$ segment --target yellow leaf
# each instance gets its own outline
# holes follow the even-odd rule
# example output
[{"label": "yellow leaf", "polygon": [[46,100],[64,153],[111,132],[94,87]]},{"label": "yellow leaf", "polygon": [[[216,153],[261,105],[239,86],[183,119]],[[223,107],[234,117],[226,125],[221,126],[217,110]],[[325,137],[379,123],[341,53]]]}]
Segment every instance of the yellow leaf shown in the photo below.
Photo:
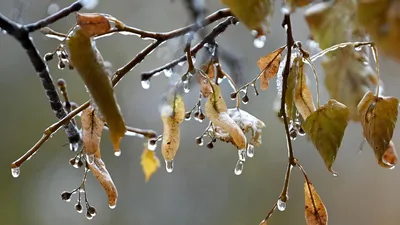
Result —
[{"label": "yellow leaf", "polygon": [[95,177],[100,183],[107,194],[108,195],[108,199],[109,207],[111,208],[115,208],[117,202],[118,194],[116,187],[111,177],[111,176],[107,170],[105,165],[101,158],[100,153],[100,151],[99,151],[95,153],[93,163],[88,163],[88,167]]},{"label": "yellow leaf", "polygon": [[177,152],[179,148],[180,142],[180,129],[179,124],[184,121],[185,111],[183,98],[179,95],[175,94],[167,100],[166,104],[163,105],[161,111],[161,117],[163,124],[163,133],[162,148],[162,152],[163,156],[166,161],[173,161]]},{"label": "yellow leaf", "polygon": [[82,130],[82,139],[86,154],[89,155],[94,155],[100,148],[100,144],[102,133],[104,126],[104,122],[97,117],[96,112],[92,107],[88,107],[83,111],[81,116]]},{"label": "yellow leaf", "polygon": [[312,94],[307,84],[306,83],[306,76],[304,73],[304,64],[300,59],[299,64],[296,87],[295,88],[295,97],[294,102],[296,107],[298,111],[302,116],[304,120],[306,120],[308,116],[316,110],[315,107]]},{"label": "yellow leaf", "polygon": [[269,24],[273,13],[274,5],[275,1],[271,0],[221,0],[221,2],[229,7],[234,15],[250,29],[258,31],[261,35],[269,32]]},{"label": "yellow leaf", "polygon": [[391,141],[397,120],[399,100],[393,97],[377,97],[371,92],[367,92],[359,104],[358,108],[364,136],[374,152],[379,164],[380,165],[387,168],[391,168],[397,163],[397,155],[395,151],[393,143]]},{"label": "yellow leaf", "polygon": [[376,43],[380,50],[386,54],[392,57],[398,61],[400,61],[400,44],[397,42],[400,38],[400,1],[384,0],[359,0],[357,6],[357,18],[360,25],[371,35],[372,39]]},{"label": "yellow leaf", "polygon": [[160,166],[160,162],[154,151],[149,150],[146,146],[141,156],[141,163],[142,167],[145,177],[146,182],[148,182],[150,178],[157,170]]},{"label": "yellow leaf", "polygon": [[269,84],[269,80],[276,76],[279,69],[279,65],[281,60],[281,54],[285,47],[281,47],[281,48],[275,50],[269,54],[260,58],[257,62],[257,64],[259,68],[262,73],[260,77],[260,87],[262,90],[266,90],[268,88]]},{"label": "yellow leaf", "polygon": [[307,135],[310,137],[314,145],[317,149],[323,159],[326,166],[330,172],[334,173],[332,166],[334,162],[344,134],[346,128],[348,123],[347,122],[349,114],[349,111],[347,107],[341,103],[337,102],[336,100],[330,99],[328,103],[322,106],[310,115],[305,121],[302,126]]},{"label": "yellow leaf", "polygon": [[213,85],[214,93],[209,96],[205,105],[205,113],[206,115],[214,125],[220,128],[225,132],[229,134],[228,138],[232,138],[232,144],[240,150],[245,150],[247,146],[247,140],[242,130],[229,115],[227,111],[227,107],[225,102],[221,94],[220,89],[218,85]]},{"label": "yellow leaf", "polygon": [[315,189],[312,183],[309,183],[305,182],[304,184],[305,200],[305,217],[307,224],[308,225],[327,225],[328,223],[328,214],[326,209],[323,203]]},{"label": "yellow leaf", "polygon": [[105,33],[111,29],[111,26],[109,21],[104,15],[97,13],[76,13],[76,17],[77,23],[85,34],[89,37],[91,37]]},{"label": "yellow leaf", "polygon": [[[197,77],[197,81],[200,86],[200,91],[205,98],[207,98],[212,92],[212,88],[210,83],[208,79],[197,73],[196,75]],[[214,79],[215,75],[214,64],[211,63],[211,60],[202,65],[201,68],[204,72],[211,80]]]},{"label": "yellow leaf", "polygon": [[95,46],[94,41],[87,37],[81,28],[77,27],[72,35],[67,39],[67,43],[70,53],[70,60],[73,65],[83,80],[90,93],[92,98],[99,109],[110,130],[111,140],[113,144],[115,152],[120,152],[120,140],[125,135],[126,129],[124,121],[115,97],[114,93],[108,73],[105,67],[103,58]]}]

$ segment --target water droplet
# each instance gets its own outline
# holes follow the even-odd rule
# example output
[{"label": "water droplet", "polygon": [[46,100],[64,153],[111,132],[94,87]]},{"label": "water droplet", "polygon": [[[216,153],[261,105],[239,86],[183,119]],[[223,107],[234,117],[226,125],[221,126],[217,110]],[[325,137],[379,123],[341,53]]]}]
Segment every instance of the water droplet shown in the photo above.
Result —
[{"label": "water droplet", "polygon": [[109,204],[109,208],[111,209],[115,209],[116,208],[116,204],[113,205]]},{"label": "water droplet", "polygon": [[185,93],[189,93],[190,91],[190,86],[188,81],[186,80],[187,81],[183,82],[183,89]]},{"label": "water droplet", "polygon": [[281,10],[282,14],[287,15],[285,14],[290,14],[292,12],[292,8],[291,8],[290,4],[286,4],[282,6]]},{"label": "water droplet", "polygon": [[246,149],[240,149],[239,151],[238,149],[238,154],[239,160],[244,162],[246,159]]},{"label": "water droplet", "polygon": [[165,76],[167,77],[171,77],[173,72],[172,69],[166,69],[163,71]]},{"label": "water droplet", "polygon": [[149,150],[154,151],[156,149],[157,145],[157,140],[155,139],[149,139],[148,142],[148,146],[147,146]]},{"label": "water droplet", "polygon": [[171,173],[173,171],[174,167],[174,161],[172,160],[165,160],[166,167],[166,171],[169,173]]},{"label": "water droplet", "polygon": [[338,176],[338,173],[334,171],[332,174],[335,178],[336,177]]},{"label": "water droplet", "polygon": [[94,162],[94,154],[86,154],[86,158],[88,163],[91,164],[95,163]]},{"label": "water droplet", "polygon": [[92,10],[98,5],[99,1],[100,0],[80,0],[80,1],[84,8],[88,10]]},{"label": "water droplet", "polygon": [[185,117],[185,121],[190,121],[191,120],[191,116],[187,117]]},{"label": "water droplet", "polygon": [[121,151],[119,150],[115,150],[114,153],[115,156],[118,157],[121,155]]},{"label": "water droplet", "polygon": [[356,51],[361,51],[363,47],[364,46],[358,46],[356,47],[355,48]]},{"label": "water droplet", "polygon": [[278,210],[281,211],[285,211],[286,207],[286,202],[285,202],[280,199],[278,199],[277,206]]},{"label": "water droplet", "polygon": [[93,217],[90,213],[86,213],[86,218],[89,220],[93,219]]},{"label": "water droplet", "polygon": [[254,146],[250,144],[248,144],[247,151],[247,156],[250,158],[254,157]]},{"label": "water droplet", "polygon": [[71,198],[65,200],[66,202],[70,202],[71,200]]},{"label": "water droplet", "polygon": [[7,31],[3,29],[0,29],[1,32],[6,35],[7,33]]},{"label": "water droplet", "polygon": [[60,8],[58,4],[54,3],[51,3],[48,7],[47,11],[48,15],[50,15],[54,14],[59,11]]},{"label": "water droplet", "polygon": [[196,59],[193,55],[191,58],[193,63],[197,62],[196,61]]},{"label": "water droplet", "polygon": [[255,38],[253,43],[256,48],[263,48],[265,44],[266,40],[266,36],[264,35],[262,35],[260,36],[256,38]]},{"label": "water droplet", "polygon": [[20,168],[18,167],[15,167],[11,168],[11,173],[14,178],[17,178],[20,174]]},{"label": "water droplet", "polygon": [[79,192],[81,193],[85,193],[85,189],[83,188],[79,188]]},{"label": "water droplet", "polygon": [[234,169],[235,176],[236,175],[241,175],[243,171],[244,163],[243,161],[239,160],[238,160]]},{"label": "water droplet", "polygon": [[202,137],[198,137],[194,140],[196,140],[196,142],[199,146],[203,146],[204,142]]},{"label": "water droplet", "polygon": [[79,143],[70,143],[70,150],[73,151],[77,151],[79,147]]},{"label": "water droplet", "polygon": [[182,66],[187,62],[185,61],[181,61],[183,62],[179,62],[178,65],[178,66]]},{"label": "water droplet", "polygon": [[141,83],[143,89],[149,89],[150,87],[150,80],[142,80]]}]

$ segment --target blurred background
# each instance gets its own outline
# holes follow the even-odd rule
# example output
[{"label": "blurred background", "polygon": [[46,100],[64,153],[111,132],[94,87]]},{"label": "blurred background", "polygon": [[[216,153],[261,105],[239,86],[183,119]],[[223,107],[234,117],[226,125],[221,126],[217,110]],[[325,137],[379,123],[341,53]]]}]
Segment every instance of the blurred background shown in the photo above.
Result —
[{"label": "blurred background", "polygon": [[[182,124],[181,146],[176,158],[174,171],[169,175],[165,170],[164,163],[149,182],[145,183],[140,161],[144,140],[128,136],[122,140],[122,157],[115,157],[106,130],[102,143],[103,159],[117,186],[120,196],[116,209],[109,210],[106,193],[90,173],[86,185],[90,203],[97,208],[97,216],[90,221],[74,210],[75,198],[69,204],[61,200],[60,195],[62,191],[75,189],[80,183],[84,171],[69,166],[68,161],[73,154],[65,144],[67,140],[64,131],[59,132],[47,142],[33,158],[22,166],[20,178],[14,179],[10,173],[10,164],[32,146],[40,137],[46,127],[56,121],[38,78],[25,53],[17,42],[9,36],[0,34],[0,95],[2,132],[0,138],[3,145],[0,160],[1,199],[0,210],[1,224],[14,225],[90,224],[141,225],[159,224],[170,225],[258,225],[276,201],[282,188],[287,160],[287,153],[283,127],[272,108],[276,97],[276,82],[271,82],[270,88],[255,98],[250,90],[250,102],[242,108],[265,122],[262,147],[256,148],[255,157],[246,161],[244,171],[239,177],[232,172],[237,159],[236,149],[229,144],[217,142],[213,149],[197,146],[194,139],[201,134],[207,125],[206,121],[202,123],[192,120]],[[361,124],[350,123],[348,127],[334,167],[340,176],[334,178],[327,170],[315,148],[303,137],[293,142],[295,151],[327,208],[331,225],[394,225],[400,222],[400,184],[398,168],[387,170],[379,167],[369,146],[365,143],[363,152],[357,154],[362,139]],[[161,97],[169,88],[166,76],[152,78],[150,89],[144,90],[140,84],[140,73],[160,66],[173,58],[176,51],[181,55],[183,46],[176,41],[150,55],[123,79],[116,89],[118,99],[127,124],[134,127],[149,128],[161,133],[162,127],[158,107]],[[190,15],[181,0],[117,0],[113,1],[101,1],[93,11],[111,14],[129,25],[152,31],[168,31],[186,25],[190,20]],[[217,39],[219,45],[231,54],[241,58],[243,66],[243,75],[237,83],[241,86],[259,73],[256,63],[258,58],[283,45],[285,40],[284,30],[280,27],[282,16],[280,10],[276,10],[271,30],[264,47],[260,49],[254,47],[252,34],[241,24],[229,27],[226,32]],[[97,45],[106,60],[111,62],[114,71],[133,58],[148,42],[133,36],[114,35],[97,41]],[[51,3],[63,8],[73,0],[1,0],[0,12],[19,22],[28,23],[47,16]],[[294,169],[289,191],[290,198],[286,211],[274,213],[268,224],[294,225],[304,224],[304,209],[303,178],[299,171]],[[67,82],[71,99],[81,104],[89,98],[77,71],[57,70],[57,64],[55,59],[48,64],[54,80],[63,77]],[[382,55],[380,67],[386,95],[399,96],[399,65]],[[309,33],[300,9],[293,16],[294,35],[297,40],[305,41]],[[58,44],[56,40],[49,39],[37,32],[32,35],[42,55],[55,49]],[[74,15],[51,25],[54,30],[65,32],[74,24]],[[188,109],[196,103],[198,87],[192,87],[191,92],[184,97]],[[223,7],[218,0],[207,0],[207,14]],[[234,102],[229,100],[230,87],[224,83],[223,90],[230,108],[234,106]],[[325,103],[328,99],[326,88],[321,89],[321,101]],[[400,146],[399,133],[395,132],[393,139],[395,145]],[[318,63],[318,70],[322,81],[323,75]],[[237,71],[229,71],[235,77]],[[158,147],[157,154],[162,157]]]}]

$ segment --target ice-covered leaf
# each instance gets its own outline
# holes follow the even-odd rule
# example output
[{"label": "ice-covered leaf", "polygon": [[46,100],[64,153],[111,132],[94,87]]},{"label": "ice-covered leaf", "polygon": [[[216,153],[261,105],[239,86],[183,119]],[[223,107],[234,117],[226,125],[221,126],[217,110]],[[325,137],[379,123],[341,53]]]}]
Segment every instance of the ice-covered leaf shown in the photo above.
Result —
[{"label": "ice-covered leaf", "polygon": [[309,183],[305,182],[304,184],[305,202],[305,217],[307,225],[327,225],[328,223],[328,214],[324,204],[323,203],[315,189],[315,188],[312,183]]},{"label": "ice-covered leaf", "polygon": [[281,48],[275,50],[267,55],[260,58],[257,62],[257,64],[259,68],[262,73],[260,77],[260,87],[262,90],[266,90],[268,88],[269,84],[269,80],[276,76],[279,68],[279,63],[280,65],[282,51],[286,48],[285,47],[281,47]]},{"label": "ice-covered leaf", "polygon": [[393,97],[377,97],[371,92],[367,92],[358,106],[358,110],[363,130],[364,136],[374,152],[379,164],[380,165],[387,168],[391,168],[397,163],[397,155],[395,151],[394,145],[391,141],[397,120],[399,100]]},{"label": "ice-covered leaf", "polygon": [[220,89],[218,85],[213,85],[214,93],[209,96],[205,105],[205,113],[206,115],[214,125],[220,128],[222,133],[227,133],[232,140],[232,144],[240,150],[246,149],[247,145],[247,139],[239,125],[235,123],[235,121],[229,116],[226,104],[221,94]]},{"label": "ice-covered leaf", "polygon": [[338,151],[341,144],[344,133],[348,123],[347,122],[349,114],[349,110],[346,106],[336,100],[330,99],[327,104],[323,105],[309,116],[305,121],[302,126],[307,135],[310,137],[315,147],[316,147],[329,171],[333,173],[332,166],[335,160]]},{"label": "ice-covered leaf", "polygon": [[306,120],[308,116],[316,110],[315,107],[312,94],[306,82],[306,76],[304,73],[304,65],[302,61],[300,59],[299,64],[297,78],[295,90],[295,95],[294,102],[298,112],[300,113],[304,120]]},{"label": "ice-covered leaf", "polygon": [[88,107],[83,111],[81,116],[82,130],[82,139],[86,154],[89,155],[94,155],[100,148],[100,144],[102,133],[104,127],[104,123],[97,115],[95,109],[92,108],[94,107]]},{"label": "ice-covered leaf", "polygon": [[163,156],[166,161],[171,161],[174,159],[177,152],[179,148],[180,142],[180,129],[179,124],[184,121],[185,114],[185,110],[183,98],[178,94],[171,94],[167,100],[164,104],[161,109],[161,118],[163,125],[162,153]]},{"label": "ice-covered leaf", "polygon": [[67,43],[70,53],[70,60],[76,70],[83,80],[90,93],[91,96],[96,106],[98,107],[101,114],[110,129],[110,134],[113,145],[116,152],[120,152],[120,140],[125,135],[126,129],[124,121],[115,97],[111,82],[102,57],[100,53],[97,49],[94,42],[90,37],[86,36],[84,32],[81,28],[77,27],[72,35],[67,39]]},{"label": "ice-covered leaf", "polygon": [[92,163],[88,163],[88,166],[90,170],[102,186],[108,196],[108,201],[110,208],[114,208],[115,207],[117,202],[118,194],[116,187],[104,163],[101,158],[100,151],[99,151],[94,154],[94,160]]},{"label": "ice-covered leaf", "polygon": [[260,35],[265,34],[269,32],[269,27],[271,18],[273,13],[274,5],[275,1],[271,0],[245,0],[247,1],[241,0],[221,0],[221,2],[229,7],[234,15],[242,22],[251,30],[256,30]]},{"label": "ice-covered leaf", "polygon": [[400,40],[400,2],[396,0],[397,1],[387,0],[359,0],[357,4],[357,16],[359,24],[370,34],[372,39],[377,45],[382,52],[390,56],[400,62],[400,44],[398,40]]},{"label": "ice-covered leaf", "polygon": [[103,14],[97,13],[76,13],[77,26],[78,24],[82,30],[88,37],[92,37],[98,35],[103,34],[111,29],[111,26],[109,20]]},{"label": "ice-covered leaf", "polygon": [[141,156],[141,164],[145,177],[146,182],[148,182],[150,178],[157,170],[160,166],[160,162],[154,151],[149,150],[146,146]]}]

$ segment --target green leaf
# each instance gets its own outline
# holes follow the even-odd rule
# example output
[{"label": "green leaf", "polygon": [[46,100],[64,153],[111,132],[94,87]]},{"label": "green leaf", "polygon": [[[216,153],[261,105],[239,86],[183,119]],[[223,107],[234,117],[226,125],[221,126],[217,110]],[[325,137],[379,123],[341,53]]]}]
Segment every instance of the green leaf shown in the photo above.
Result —
[{"label": "green leaf", "polygon": [[397,161],[397,155],[395,151],[393,143],[391,141],[397,120],[399,100],[393,97],[377,97],[371,92],[367,92],[359,104],[358,109],[363,130],[363,134],[373,150],[380,166],[387,168],[393,168]]},{"label": "green leaf", "polygon": [[327,168],[330,172],[335,173],[332,169],[332,166],[334,162],[344,134],[346,128],[348,123],[347,122],[349,115],[349,110],[346,106],[339,102],[335,100],[331,99],[328,103],[322,106],[316,111],[311,114],[306,120],[303,124],[303,128],[306,133],[311,139],[314,145],[317,149],[321,156]]}]

